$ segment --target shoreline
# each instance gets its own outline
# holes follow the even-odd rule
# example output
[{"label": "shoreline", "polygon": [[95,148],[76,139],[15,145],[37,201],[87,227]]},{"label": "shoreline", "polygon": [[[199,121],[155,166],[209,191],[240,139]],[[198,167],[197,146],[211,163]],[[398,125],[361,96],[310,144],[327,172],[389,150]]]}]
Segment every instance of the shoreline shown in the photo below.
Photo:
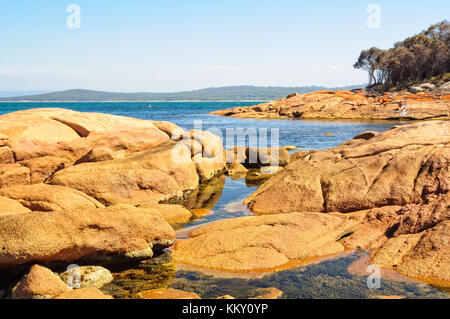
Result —
[{"label": "shoreline", "polygon": [[220,101],[212,100],[185,100],[167,101],[163,100],[143,101],[131,101],[123,100],[101,101],[76,101],[72,100],[68,101],[59,101],[61,100],[53,101],[39,101],[22,100],[18,101],[0,101],[0,103],[222,103],[245,102],[268,102],[271,100],[218,100]]}]

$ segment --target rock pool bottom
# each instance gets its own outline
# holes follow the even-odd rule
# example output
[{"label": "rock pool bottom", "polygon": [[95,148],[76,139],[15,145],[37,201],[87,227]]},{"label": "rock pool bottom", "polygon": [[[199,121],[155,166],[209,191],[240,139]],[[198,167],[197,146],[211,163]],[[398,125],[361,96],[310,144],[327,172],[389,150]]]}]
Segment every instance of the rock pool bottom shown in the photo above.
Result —
[{"label": "rock pool bottom", "polygon": [[[436,287],[398,275],[381,277],[381,286],[378,290],[368,288],[367,281],[369,275],[366,271],[367,265],[358,266],[358,261],[367,260],[367,251],[352,251],[307,265],[267,274],[245,275],[230,274],[203,270],[191,270],[181,265],[175,265],[171,259],[172,252],[168,252],[153,260],[124,268],[111,269],[115,278],[113,282],[102,288],[104,292],[117,298],[140,298],[139,293],[147,290],[161,288],[172,288],[196,293],[201,297],[207,299],[228,295],[238,298],[250,298],[255,296],[255,291],[259,288],[275,287],[283,292],[282,298],[291,299],[313,299],[328,298],[332,299],[351,298],[361,299],[393,297],[398,298],[450,298],[450,288]],[[190,209],[202,208],[211,210],[211,214],[191,220],[187,225],[180,225],[179,238],[185,237],[188,228],[197,227],[203,224],[220,220],[239,217],[252,214],[240,202],[255,191],[258,185],[245,179],[234,180],[228,177],[222,176],[202,185],[185,204]],[[349,271],[349,267],[363,269],[358,271]]]},{"label": "rock pool bottom", "polygon": [[167,287],[197,293],[202,299],[214,299],[221,296],[230,295],[239,299],[246,299],[254,297],[258,288],[264,288],[275,287],[283,292],[282,299],[362,299],[385,298],[402,298],[413,299],[417,298],[450,299],[450,289],[435,287],[403,277],[403,281],[381,278],[380,288],[370,289],[367,284],[367,276],[352,275],[347,268],[368,254],[363,251],[355,251],[324,261],[295,268],[255,277],[244,278],[215,274],[214,275],[198,271],[176,270],[177,266],[170,262],[170,253],[160,258],[161,265],[157,260],[150,264],[142,264],[133,269],[119,270],[114,275],[115,281],[101,289],[106,293],[112,295],[116,298],[139,298],[139,293],[147,290]]}]

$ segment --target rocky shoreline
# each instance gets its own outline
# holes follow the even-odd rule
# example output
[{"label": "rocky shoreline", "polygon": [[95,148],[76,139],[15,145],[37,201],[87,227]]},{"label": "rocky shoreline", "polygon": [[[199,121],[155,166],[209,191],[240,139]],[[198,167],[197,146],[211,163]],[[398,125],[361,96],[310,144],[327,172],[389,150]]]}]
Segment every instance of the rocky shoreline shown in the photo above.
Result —
[{"label": "rocky shoreline", "polygon": [[450,84],[448,83],[440,88],[432,90],[418,87],[416,93],[406,92],[389,92],[382,95],[370,93],[365,90],[339,91],[324,91],[309,93],[301,95],[294,93],[283,99],[248,107],[237,107],[229,109],[215,111],[210,114],[235,118],[278,119],[289,118],[335,120],[339,119],[360,120],[448,120],[450,116]]},{"label": "rocky shoreline", "polygon": [[[365,132],[331,150],[288,153],[287,148],[271,149],[236,148],[225,151],[220,137],[205,131],[185,131],[172,123],[149,121],[105,114],[82,113],[61,109],[38,109],[16,112],[0,116],[0,289],[10,298],[112,298],[98,289],[111,282],[110,266],[149,263],[175,242],[177,229],[196,215],[208,214],[208,203],[214,206],[221,194],[204,189],[224,186],[224,174],[261,187],[244,202],[255,215],[214,222],[189,232],[190,238],[178,240],[173,249],[175,263],[232,272],[273,271],[291,262],[338,254],[350,249],[370,249],[372,263],[427,282],[438,282],[440,286],[450,286],[450,196],[450,124],[446,121],[423,122],[396,127],[384,133]],[[197,295],[171,289],[142,292],[140,298],[197,298]],[[73,264],[78,264],[79,287],[69,287],[68,280],[75,277],[64,269]],[[265,296],[280,297],[282,292],[270,287]],[[277,154],[277,166],[271,166],[270,155]],[[438,105],[447,105],[444,94]],[[320,96],[332,93],[316,93]]]}]

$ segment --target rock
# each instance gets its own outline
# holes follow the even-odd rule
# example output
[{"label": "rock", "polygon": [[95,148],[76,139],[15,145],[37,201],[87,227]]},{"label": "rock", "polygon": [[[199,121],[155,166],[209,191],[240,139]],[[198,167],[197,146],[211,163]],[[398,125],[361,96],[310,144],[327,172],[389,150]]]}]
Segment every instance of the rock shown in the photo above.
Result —
[{"label": "rock", "polygon": [[246,152],[246,161],[245,166],[254,168],[266,166],[287,166],[290,162],[290,156],[287,150],[283,148],[248,148]]},{"label": "rock", "polygon": [[421,89],[428,90],[433,90],[437,87],[434,84],[430,83],[424,83],[419,86]]},{"label": "rock", "polygon": [[420,93],[425,91],[425,89],[420,86],[419,86],[415,85],[417,86],[412,86],[407,90],[411,93],[415,94]]},{"label": "rock", "polygon": [[7,146],[3,146],[1,147],[0,148],[0,164],[10,164],[15,163],[15,160],[14,155],[10,148]]},{"label": "rock", "polygon": [[28,265],[36,263],[47,265],[89,264],[95,264],[99,265],[143,260],[151,258],[154,250],[159,250],[164,243],[167,247],[171,245],[175,237],[174,230],[162,217],[159,213],[126,205],[118,205],[106,208],[80,209],[72,211],[50,212],[36,212],[18,215],[2,216],[0,227],[0,245],[3,249],[0,259],[0,273],[7,276],[9,272],[17,272]]},{"label": "rock", "polygon": [[91,287],[100,288],[109,283],[113,281],[113,277],[111,273],[108,269],[98,266],[82,266],[72,268],[61,274],[59,276],[70,288],[77,289]]},{"label": "rock", "polygon": [[266,167],[262,167],[261,170],[261,174],[265,175],[266,174],[272,175],[277,173],[282,170],[283,170],[283,168],[279,166],[268,166]]},{"label": "rock", "polygon": [[183,129],[172,123],[164,121],[157,122],[153,121],[152,123],[159,129],[167,134],[173,141],[177,141],[181,139],[185,133]]},{"label": "rock", "polygon": [[83,193],[74,189],[62,186],[58,186],[43,184],[36,184],[34,185],[21,185],[0,189],[0,195],[19,201],[25,207],[33,211],[52,211],[71,210],[95,208],[104,208],[104,205]]},{"label": "rock", "polygon": [[379,134],[378,132],[368,131],[366,132],[364,132],[357,135],[352,139],[356,140],[360,139],[364,140],[368,140],[378,135]]},{"label": "rock", "polygon": [[155,289],[147,291],[141,292],[139,295],[144,299],[198,299],[202,299],[196,294],[191,292],[187,292],[179,290],[167,288],[163,288],[161,289]]},{"label": "rock", "polygon": [[195,218],[202,218],[215,213],[214,212],[214,211],[209,209],[201,208],[196,208],[198,209],[193,209],[191,210],[192,214]]},{"label": "rock", "polygon": [[33,265],[27,275],[25,275],[13,290],[12,295],[13,299],[50,299],[66,292],[70,291],[70,289],[58,276],[48,269],[38,265]]},{"label": "rock", "polygon": [[404,275],[420,278],[431,278],[434,280],[450,282],[450,249],[450,219],[430,229],[420,233],[400,235],[389,240],[378,250],[372,254],[372,263],[376,264],[382,267],[393,269]]},{"label": "rock", "polygon": [[96,162],[111,161],[109,160],[120,159],[125,158],[126,156],[125,150],[115,151],[112,150],[108,148],[95,148],[91,150],[86,154],[75,162],[74,165],[82,164],[83,163]]},{"label": "rock", "polygon": [[78,300],[87,299],[93,300],[94,299],[112,299],[114,298],[105,294],[97,288],[93,287],[89,287],[87,288],[77,289],[61,294],[55,298],[54,299]]},{"label": "rock", "polygon": [[186,139],[194,139],[202,145],[203,149],[203,155],[209,157],[213,157],[222,156],[223,152],[223,144],[222,140],[219,136],[207,131],[191,130],[186,133],[184,137]]},{"label": "rock", "polygon": [[290,94],[285,98],[288,99],[299,96],[299,94],[297,93],[293,93],[291,94]]},{"label": "rock", "polygon": [[225,161],[222,155],[217,156],[212,158],[207,157],[203,157],[202,154],[198,154],[193,157],[193,160],[196,165],[198,173],[202,182],[207,181],[211,179],[224,171],[225,167]]},{"label": "rock", "polygon": [[344,246],[337,240],[350,231],[359,223],[357,221],[338,214],[304,213],[289,214],[245,217],[211,223],[195,230],[189,234],[192,238],[178,241],[175,245],[175,262],[201,267],[229,271],[253,271],[280,267],[292,260],[300,260],[344,252]]},{"label": "rock", "polygon": [[20,162],[21,165],[27,167],[30,171],[31,184],[43,183],[49,178],[56,172],[63,169],[71,166],[71,162],[67,159],[54,156],[44,156],[27,160]]},{"label": "rock", "polygon": [[191,156],[194,156],[202,153],[203,149],[202,145],[197,141],[193,139],[184,139],[179,142],[187,146],[191,152]]},{"label": "rock", "polygon": [[30,184],[31,180],[30,174],[30,170],[26,167],[22,166],[18,164],[0,164],[0,188],[8,187],[15,185],[23,185]]},{"label": "rock", "polygon": [[80,136],[70,127],[58,121],[50,119],[49,117],[42,114],[40,110],[26,110],[3,115],[0,116],[0,133],[8,137],[11,143],[13,143],[17,140],[35,140],[42,141],[46,143],[55,143],[63,141],[69,142],[79,138]]},{"label": "rock", "polygon": [[0,217],[2,216],[20,214],[31,212],[30,210],[25,207],[19,202],[15,200],[1,196],[0,197]]},{"label": "rock", "polygon": [[272,299],[278,299],[282,296],[283,292],[280,290],[276,288],[272,287],[269,288],[262,288],[258,289],[253,293],[257,295],[257,296],[249,299],[267,299],[265,300]]},{"label": "rock", "polygon": [[297,147],[292,145],[290,145],[282,147],[288,151],[298,150],[297,149]]},{"label": "rock", "polygon": [[195,189],[198,185],[199,179],[196,165],[191,159],[190,153],[186,147],[179,144],[168,144],[149,151],[141,152],[127,158],[103,162],[81,164],[57,172],[48,182],[49,184],[67,186],[78,190],[90,196],[107,205],[124,203],[136,205],[142,203],[157,203],[175,197],[182,197],[184,192]]},{"label": "rock", "polygon": [[230,300],[235,299],[237,299],[232,296],[228,295],[223,295],[225,296],[220,296],[215,299],[222,299],[222,300],[226,299]]},{"label": "rock", "polygon": [[138,206],[139,208],[152,209],[160,213],[166,221],[172,225],[187,224],[192,217],[192,213],[182,205],[147,204],[142,204]]},{"label": "rock", "polygon": [[236,163],[232,163],[234,164],[227,164],[227,170],[226,168],[227,175],[233,178],[233,177],[240,178],[245,177],[248,171],[247,167],[246,169],[242,164]]},{"label": "rock", "polygon": [[441,91],[446,93],[450,92],[450,81],[448,82],[447,82],[444,84],[440,86],[439,90],[441,90]]},{"label": "rock", "polygon": [[[258,119],[279,118],[324,119],[366,119],[389,120],[407,118],[418,120],[433,119],[448,119],[450,115],[448,108],[448,94],[438,95],[426,92],[421,87],[413,88],[414,94],[404,93],[393,94],[388,93],[381,97],[367,94],[363,91],[321,91],[308,93],[286,99],[282,99],[254,106],[235,108],[215,111],[210,114],[237,118],[254,118]],[[407,114],[401,111],[405,107]]]},{"label": "rock", "polygon": [[447,191],[449,178],[448,163],[450,156],[450,125],[446,122],[424,122],[402,126],[380,134],[368,140],[364,140],[348,145],[344,144],[333,149],[313,153],[308,161],[296,161],[272,178],[245,201],[255,214],[264,214],[313,211],[320,212],[351,212],[385,206],[401,206],[412,203],[420,203],[423,197],[440,189]]}]

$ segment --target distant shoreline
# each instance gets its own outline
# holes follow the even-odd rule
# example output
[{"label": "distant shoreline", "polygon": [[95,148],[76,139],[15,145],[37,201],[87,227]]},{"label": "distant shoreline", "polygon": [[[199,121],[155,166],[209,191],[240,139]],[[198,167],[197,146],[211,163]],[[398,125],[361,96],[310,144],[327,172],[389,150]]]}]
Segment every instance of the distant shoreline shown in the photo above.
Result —
[{"label": "distant shoreline", "polygon": [[0,101],[0,103],[187,103],[191,102],[200,103],[222,103],[245,102],[253,102],[257,103],[262,102],[262,103],[266,102],[270,102],[270,100],[205,100],[187,100],[167,101],[163,100],[143,101],[112,100],[102,101],[61,101],[38,101],[23,100],[19,101]]}]

